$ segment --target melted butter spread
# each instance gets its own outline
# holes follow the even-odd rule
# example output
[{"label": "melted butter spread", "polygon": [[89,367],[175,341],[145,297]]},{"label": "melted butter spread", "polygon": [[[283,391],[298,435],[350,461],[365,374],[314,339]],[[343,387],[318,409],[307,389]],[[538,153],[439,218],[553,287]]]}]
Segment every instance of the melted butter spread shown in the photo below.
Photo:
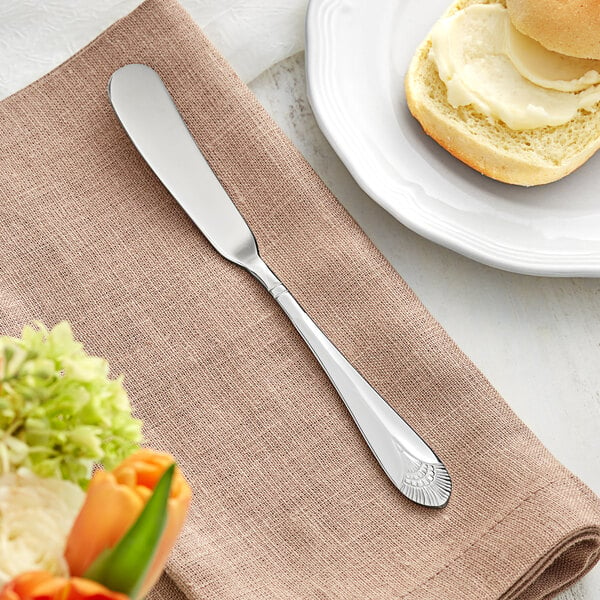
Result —
[{"label": "melted butter spread", "polygon": [[471,5],[438,22],[431,33],[432,47],[429,55],[436,63],[440,77],[446,86],[449,103],[454,107],[473,105],[480,113],[500,119],[510,128],[518,130],[560,125],[572,120],[580,110],[591,110],[600,100],[600,61],[569,57],[548,50],[534,40],[523,35],[515,29],[504,6],[494,3]]}]

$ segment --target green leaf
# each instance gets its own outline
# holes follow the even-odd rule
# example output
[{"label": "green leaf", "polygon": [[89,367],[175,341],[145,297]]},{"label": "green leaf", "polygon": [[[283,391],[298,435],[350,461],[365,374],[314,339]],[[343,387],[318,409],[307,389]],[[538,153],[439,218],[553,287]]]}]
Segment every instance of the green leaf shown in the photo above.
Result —
[{"label": "green leaf", "polygon": [[116,545],[100,554],[84,574],[85,578],[93,580],[113,591],[120,592],[135,600],[143,583],[158,548],[167,521],[167,506],[175,465],[173,463],[161,477],[146,505],[135,522]]}]

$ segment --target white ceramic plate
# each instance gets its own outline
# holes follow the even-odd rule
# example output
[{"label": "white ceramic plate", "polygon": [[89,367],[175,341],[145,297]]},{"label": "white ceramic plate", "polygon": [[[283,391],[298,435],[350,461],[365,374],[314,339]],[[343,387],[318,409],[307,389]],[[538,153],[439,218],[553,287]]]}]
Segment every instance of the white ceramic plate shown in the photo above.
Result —
[{"label": "white ceramic plate", "polygon": [[557,183],[531,188],[523,188],[500,183],[483,176],[458,161],[429,138],[408,112],[403,89],[403,79],[413,52],[448,5],[449,0],[311,0],[307,17],[307,73],[309,98],[320,127],[357,182],[371,197],[405,225],[431,240],[488,265],[516,272],[548,276],[600,276],[600,153],[575,172]]}]

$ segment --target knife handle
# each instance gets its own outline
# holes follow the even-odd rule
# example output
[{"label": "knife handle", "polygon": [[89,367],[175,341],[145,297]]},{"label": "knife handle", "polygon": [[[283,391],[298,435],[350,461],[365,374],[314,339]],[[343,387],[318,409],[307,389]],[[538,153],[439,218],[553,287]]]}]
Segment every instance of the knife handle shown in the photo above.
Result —
[{"label": "knife handle", "polygon": [[350,363],[312,320],[287,289],[260,258],[249,270],[268,290],[295,327],[313,353],[342,399],[363,436],[383,470],[400,492],[412,500],[425,506],[442,508],[447,504],[451,493],[452,485],[447,469],[426,443],[375,390]]}]

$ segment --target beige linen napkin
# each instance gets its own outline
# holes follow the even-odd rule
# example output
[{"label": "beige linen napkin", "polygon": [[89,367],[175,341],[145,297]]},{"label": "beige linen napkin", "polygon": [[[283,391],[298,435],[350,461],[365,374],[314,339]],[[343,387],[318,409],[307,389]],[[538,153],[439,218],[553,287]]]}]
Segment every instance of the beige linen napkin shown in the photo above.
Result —
[{"label": "beige linen napkin", "polygon": [[[34,318],[50,324],[67,318],[89,350],[109,358],[115,373],[123,372],[137,415],[145,419],[148,443],[174,452],[196,493],[190,517],[156,597],[201,599],[478,600],[547,599],[589,570],[598,559],[600,544],[600,501],[548,453],[447,335],[357,226],[182,9],[172,0],[149,0],[58,69],[0,104],[0,331],[14,333]],[[264,257],[325,332],[372,383],[431,444],[453,474],[454,494],[446,510],[423,509],[405,500],[384,476],[326,377],[269,295],[247,274],[218,256],[148,169],[120,127],[107,101],[106,88],[110,73],[127,62],[145,62],[159,71],[220,178],[255,232]]]}]

